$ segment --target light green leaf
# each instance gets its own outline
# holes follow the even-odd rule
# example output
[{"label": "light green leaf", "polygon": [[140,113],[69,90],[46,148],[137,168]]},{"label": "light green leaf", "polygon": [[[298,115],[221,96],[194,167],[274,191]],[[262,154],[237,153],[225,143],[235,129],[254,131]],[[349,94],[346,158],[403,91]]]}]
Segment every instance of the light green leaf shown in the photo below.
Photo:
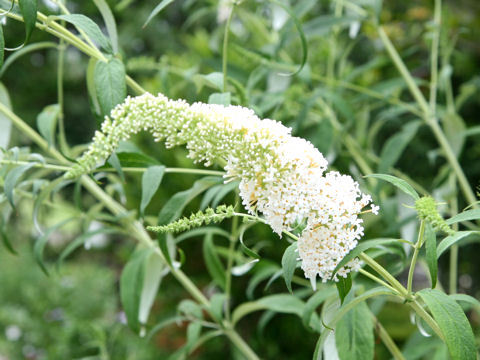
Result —
[{"label": "light green leaf", "polygon": [[216,252],[215,247],[213,241],[213,237],[210,232],[209,234],[205,235],[203,243],[203,254],[207,268],[207,269],[215,283],[223,289],[225,289],[225,285],[226,279],[225,274],[225,270]]},{"label": "light green leaf", "polygon": [[99,124],[104,119],[101,115],[101,111],[95,86],[95,72],[96,64],[99,60],[98,59],[91,57],[88,63],[86,74],[86,82],[89,101],[90,107],[92,113],[96,118]]},{"label": "light green leaf", "polygon": [[232,324],[234,325],[243,317],[253,312],[263,310],[268,310],[280,313],[294,314],[301,317],[304,311],[305,303],[293,295],[281,294],[273,295],[262,298],[256,301],[244,303],[238,306],[234,311],[232,315]]},{"label": "light green leaf", "polygon": [[431,279],[432,288],[435,288],[437,280],[437,271],[438,273],[437,266],[438,268],[437,259],[437,250],[436,233],[432,228],[430,224],[426,224],[425,231],[425,235],[426,259]]},{"label": "light green leaf", "polygon": [[181,322],[186,320],[186,318],[182,316],[179,316],[175,315],[162,320],[153,327],[148,333],[146,337],[146,341],[149,342],[156,333],[160,331],[164,328],[170,325],[177,324]]},{"label": "light green leaf", "polygon": [[15,168],[8,172],[7,176],[5,178],[4,187],[4,191],[7,198],[12,207],[15,208],[14,196],[13,191],[18,182],[23,174],[35,165],[35,163],[28,163],[30,164],[21,165]]},{"label": "light green leaf", "polygon": [[26,43],[29,41],[31,34],[35,28],[36,21],[37,17],[37,0],[19,0],[18,4],[19,4],[20,11],[24,20],[25,30],[26,35],[24,43]]},{"label": "light green leaf", "polygon": [[225,106],[225,107],[230,105],[231,103],[231,94],[230,92],[227,92],[223,93],[213,93],[209,96],[208,101],[209,104],[217,104]]},{"label": "light green leaf", "polygon": [[453,294],[448,296],[458,302],[462,302],[466,303],[474,308],[480,313],[480,301],[477,299],[469,295],[465,294]]},{"label": "light green leaf", "polygon": [[335,295],[336,291],[334,287],[331,287],[317,291],[310,297],[306,303],[302,317],[302,321],[305,327],[310,327],[310,322],[312,315],[315,311],[315,309],[327,299]]},{"label": "light green leaf", "polygon": [[165,166],[151,166],[143,173],[142,180],[142,192],[140,208],[140,215],[143,216],[146,207],[147,207],[160,185],[165,171]]},{"label": "light green leaf", "polygon": [[461,231],[457,232],[453,235],[448,236],[442,240],[439,244],[437,248],[437,258],[439,258],[449,247],[463,239],[471,235],[480,235],[480,231]]},{"label": "light green leaf", "polygon": [[361,360],[370,360],[374,358],[374,345],[373,323],[371,314],[369,309],[365,302],[361,302],[345,315],[337,324],[335,331],[335,339],[340,360],[348,360],[352,359]]},{"label": "light green leaf", "polygon": [[[9,146],[12,125],[11,120],[4,115],[3,112],[0,112],[0,129],[3,129],[0,132],[0,148],[7,149]],[[9,109],[11,109],[11,104],[9,94],[3,83],[0,83],[0,103],[4,105]]]},{"label": "light green leaf", "polygon": [[443,118],[442,121],[443,128],[445,132],[445,135],[457,159],[462,150],[463,146],[465,142],[465,134],[466,126],[464,121],[458,114],[447,112]]},{"label": "light green leaf", "polygon": [[66,21],[74,25],[77,29],[83,31],[87,35],[89,39],[95,42],[108,53],[112,53],[112,46],[109,39],[104,35],[96,23],[92,20],[86,16],[81,14],[68,14],[66,15],[54,16],[55,19],[61,19]]},{"label": "light green leaf", "polygon": [[57,122],[60,112],[60,108],[58,104],[52,104],[54,105],[49,105],[45,107],[42,111],[37,117],[37,126],[40,133],[46,140],[50,147],[55,147],[55,131]]},{"label": "light green leaf", "polygon": [[415,200],[419,199],[419,196],[412,186],[409,184],[404,180],[390,175],[384,174],[371,174],[364,176],[367,177],[371,177],[376,178],[390,182],[392,184],[408,195],[409,195]]},{"label": "light green leaf", "polygon": [[0,237],[2,240],[2,242],[7,250],[12,254],[14,255],[18,255],[18,254],[13,247],[11,243],[8,231],[6,229],[6,225],[7,225],[3,220],[1,221],[0,222]]},{"label": "light green leaf", "polygon": [[117,105],[124,101],[127,93],[125,76],[126,75],[124,66],[120,59],[113,58],[106,63],[102,61],[98,61],[95,65],[94,74],[94,81],[95,89],[102,115],[109,115],[112,109]]},{"label": "light green leaf", "polygon": [[442,292],[434,289],[423,289],[417,293],[422,299],[428,307],[443,334],[452,360],[476,360],[475,339],[470,324],[462,309],[455,300]]},{"label": "light green leaf", "polygon": [[112,49],[114,54],[118,53],[119,48],[118,43],[118,38],[117,29],[114,17],[110,8],[105,0],[93,0],[95,4],[99,10],[102,16],[106,26],[107,31],[109,35],[112,45]]},{"label": "light green leaf", "polygon": [[222,316],[224,308],[225,301],[227,300],[227,295],[223,293],[216,293],[211,297],[210,302],[210,309],[209,309],[212,314],[216,319],[217,320],[222,320]]},{"label": "light green leaf", "polygon": [[480,209],[471,209],[458,214],[454,216],[447,220],[445,221],[449,225],[460,222],[472,220],[476,220],[480,219]]},{"label": "light green leaf", "polygon": [[163,9],[174,1],[175,0],[162,0],[153,10],[150,14],[143,26],[144,27],[146,27],[153,18],[160,13]]},{"label": "light green leaf", "polygon": [[145,270],[145,262],[152,251],[151,249],[141,249],[133,253],[133,254],[123,270],[120,279],[120,295],[123,308],[127,318],[128,324],[135,332],[139,332],[139,312],[142,292],[144,284]]},{"label": "light green leaf", "polygon": [[360,20],[358,17],[339,17],[332,15],[323,15],[321,16],[317,16],[313,19],[305,23],[303,27],[304,32],[307,37],[323,37],[331,31],[333,27],[345,27],[349,26],[352,22]]},{"label": "light green leaf", "polygon": [[118,175],[119,175],[122,182],[125,183],[125,176],[119,159],[116,153],[115,152],[111,154],[107,161],[107,163],[113,167],[116,171]]},{"label": "light green leaf", "polygon": [[290,245],[285,251],[282,257],[281,264],[282,264],[283,276],[285,280],[286,285],[289,292],[292,293],[291,283],[297,264],[298,253],[297,248],[297,243],[295,242]]},{"label": "light green leaf", "polygon": [[167,273],[165,270],[165,263],[161,261],[160,257],[153,253],[150,253],[144,263],[144,267],[143,287],[141,292],[138,316],[139,323],[143,326],[147,323],[149,314],[155,299],[162,279]]}]

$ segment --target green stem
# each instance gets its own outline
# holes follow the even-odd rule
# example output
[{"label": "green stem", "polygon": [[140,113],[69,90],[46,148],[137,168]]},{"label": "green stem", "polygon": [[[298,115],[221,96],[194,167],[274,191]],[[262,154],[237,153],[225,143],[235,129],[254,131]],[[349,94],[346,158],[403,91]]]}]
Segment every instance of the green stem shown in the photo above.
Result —
[{"label": "green stem", "polygon": [[412,294],[412,287],[414,271],[416,264],[418,255],[421,247],[422,247],[424,240],[425,225],[425,221],[423,219],[420,224],[420,230],[419,228],[418,238],[414,248],[414,252],[412,258],[410,267],[408,275],[407,290],[410,295]]},{"label": "green stem", "polygon": [[430,91],[430,97],[429,101],[431,113],[436,115],[436,108],[438,80],[438,57],[439,43],[441,27],[441,13],[442,5],[441,0],[435,0],[434,11],[434,15],[433,26],[434,26],[430,57],[431,68]]},{"label": "green stem", "polygon": [[463,193],[466,199],[472,207],[479,208],[479,206],[476,202],[476,197],[449,143],[434,114],[432,114],[429,105],[414,80],[400,56],[396,50],[381,25],[378,29],[379,36],[396,67],[404,79],[412,95],[418,104],[423,113],[423,119],[430,127],[432,131],[443,151],[458,180]]},{"label": "green stem", "polygon": [[[227,321],[230,321],[230,308],[229,304],[231,303],[231,286],[232,276],[231,272],[233,264],[235,253],[235,247],[239,236],[238,233],[238,223],[239,217],[235,216],[232,221],[232,228],[229,246],[228,251],[227,259],[226,278],[225,293],[227,297],[227,304],[225,313]],[[239,202],[239,198],[238,191],[236,191],[235,198],[235,204]]]},{"label": "green stem", "polygon": [[414,301],[408,302],[409,306],[411,306],[420,317],[425,320],[425,321],[439,337],[441,340],[445,341],[444,335],[433,318],[426,311],[415,299]]},{"label": "green stem", "polygon": [[224,333],[230,340],[243,354],[248,360],[259,360],[259,358],[242,338],[232,329],[225,329]]},{"label": "green stem", "polygon": [[394,289],[404,297],[407,299],[409,296],[408,292],[397,279],[396,279],[384,268],[373,259],[366,254],[362,252],[359,256],[359,258],[372,268],[386,280],[387,280]]},{"label": "green stem", "polygon": [[373,319],[375,324],[375,328],[380,338],[395,360],[405,360],[405,358],[395,343],[386,330],[374,315],[372,313],[372,317]]},{"label": "green stem", "polygon": [[64,59],[66,47],[64,39],[60,39],[58,48],[57,71],[57,102],[59,107],[58,122],[59,138],[60,148],[64,151],[62,152],[67,152],[68,147],[66,139],[64,119],[64,88],[63,84],[64,80]]},{"label": "green stem", "polygon": [[359,269],[359,273],[360,273],[378,283],[383,286],[384,286],[389,289],[398,294],[398,291],[387,283],[369,272],[361,268]]},{"label": "green stem", "polygon": [[[454,244],[450,249],[449,268],[449,290],[450,294],[457,294],[457,287],[458,265],[458,253],[459,251],[458,244]],[[453,214],[458,213],[458,201],[457,196],[453,195],[451,199],[451,203],[450,207]],[[452,193],[456,194],[456,182],[454,177],[450,177],[450,181],[452,188]],[[458,231],[458,223],[453,223],[452,227],[454,231]]]},{"label": "green stem", "polygon": [[228,50],[228,44],[230,28],[231,22],[232,20],[235,7],[235,2],[230,6],[232,6],[231,10],[226,22],[224,34],[222,56],[223,54],[222,61],[223,83],[223,92],[225,93],[227,90],[227,72]]}]

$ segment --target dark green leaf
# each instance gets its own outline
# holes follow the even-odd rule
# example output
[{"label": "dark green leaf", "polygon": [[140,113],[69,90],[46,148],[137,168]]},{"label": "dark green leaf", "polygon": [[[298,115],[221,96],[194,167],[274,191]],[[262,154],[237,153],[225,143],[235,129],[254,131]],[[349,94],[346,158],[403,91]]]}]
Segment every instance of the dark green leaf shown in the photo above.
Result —
[{"label": "dark green leaf", "polygon": [[335,283],[341,303],[342,305],[345,298],[348,294],[350,291],[352,287],[352,283],[351,274],[349,273],[345,278],[341,276],[338,276],[338,281],[336,282]]},{"label": "dark green leaf", "polygon": [[109,115],[112,109],[117,105],[124,101],[127,93],[126,84],[126,75],[124,66],[121,60],[114,58],[107,62],[99,61],[95,64],[94,77],[94,81],[95,89],[102,115]]},{"label": "dark green leaf", "polygon": [[443,334],[450,355],[453,360],[475,360],[476,356],[475,339],[470,325],[467,318],[459,304],[447,295],[440,291],[433,289],[423,289],[417,293],[422,299],[428,307]]},{"label": "dark green leaf", "polygon": [[230,92],[227,92],[223,93],[213,93],[209,96],[208,101],[209,104],[217,104],[225,106],[225,107],[230,105],[231,103],[231,94]]},{"label": "dark green leaf", "polygon": [[37,126],[40,133],[45,139],[50,147],[55,147],[55,131],[57,122],[60,112],[60,108],[58,104],[54,104],[45,107],[42,111],[37,117]]},{"label": "dark green leaf", "polygon": [[[7,149],[9,146],[12,124],[11,120],[2,113],[4,112],[0,112],[0,129],[3,129],[0,132],[0,148]],[[6,108],[11,109],[11,104],[9,95],[7,90],[4,85],[0,82],[0,103],[4,105]]]},{"label": "dark green leaf", "polygon": [[31,34],[35,28],[36,21],[37,17],[37,0],[19,0],[19,5],[20,11],[24,20],[26,37],[24,43],[26,43],[29,41]]},{"label": "dark green leaf", "polygon": [[391,244],[398,245],[402,243],[397,239],[379,238],[381,239],[375,239],[364,241],[359,242],[359,244],[344,257],[338,264],[334,270],[332,276],[335,275],[338,270],[345,265],[351,260],[356,257],[362,252],[374,247],[382,246]]},{"label": "dark green leaf", "polygon": [[162,0],[153,10],[150,14],[143,26],[144,27],[146,27],[151,20],[158,14],[167,6],[173,2],[175,0]]},{"label": "dark green leaf", "polygon": [[5,179],[4,186],[4,191],[7,198],[12,207],[15,208],[14,198],[13,191],[19,180],[23,174],[35,165],[35,163],[28,163],[30,164],[21,165],[9,171]]},{"label": "dark green leaf", "polygon": [[296,242],[290,245],[285,251],[282,257],[281,264],[282,264],[283,276],[285,280],[286,285],[289,292],[292,293],[291,282],[296,268],[298,255],[297,246]]},{"label": "dark green leaf", "polygon": [[472,209],[463,212],[454,216],[447,220],[445,222],[449,225],[460,222],[472,220],[476,220],[480,219],[480,209]]},{"label": "dark green leaf", "polygon": [[388,139],[382,149],[380,156],[380,162],[378,168],[378,173],[383,173],[388,172],[390,168],[394,166],[400,157],[406,147],[410,142],[417,132],[421,122],[415,121],[416,122],[411,122],[404,126],[401,132],[395,135]]},{"label": "dark green leaf", "polygon": [[471,235],[480,235],[480,231],[461,231],[457,232],[453,235],[448,236],[442,240],[439,244],[437,248],[437,258],[439,258],[449,247],[463,239]]},{"label": "dark green leaf", "polygon": [[348,360],[352,359],[361,360],[370,360],[374,358],[374,340],[372,316],[368,307],[365,302],[361,302],[346,314],[337,324],[335,331],[335,340],[340,360]]},{"label": "dark green leaf", "polygon": [[437,256],[436,252],[437,246],[436,239],[436,235],[430,224],[426,224],[425,231],[425,235],[426,259],[431,279],[431,288],[435,288],[437,280]]},{"label": "dark green leaf", "polygon": [[80,14],[70,14],[66,15],[62,15],[53,17],[64,20],[74,25],[79,31],[83,31],[89,39],[95,42],[108,53],[112,53],[112,47],[110,41],[102,32],[96,23],[92,20],[84,15]]},{"label": "dark green leaf", "polygon": [[142,291],[144,282],[145,270],[145,261],[151,253],[152,249],[142,249],[135,252],[126,265],[122,272],[120,280],[120,295],[123,308],[127,318],[128,324],[135,332],[139,332],[139,311]]},{"label": "dark green leaf", "polygon": [[226,280],[225,275],[225,270],[217,254],[213,241],[213,237],[211,234],[207,234],[204,239],[203,246],[203,254],[207,268],[207,269],[215,283],[223,289],[225,288],[225,284]]},{"label": "dark green leaf", "polygon": [[150,166],[144,173],[142,177],[142,192],[140,208],[140,214],[143,218],[143,216],[145,209],[150,202],[160,185],[165,171],[165,166]]},{"label": "dark green leaf", "polygon": [[419,199],[419,196],[412,186],[409,184],[404,180],[390,175],[382,174],[372,174],[364,176],[367,177],[371,177],[376,178],[390,182],[392,184],[404,192],[408,195],[409,195],[415,200]]}]

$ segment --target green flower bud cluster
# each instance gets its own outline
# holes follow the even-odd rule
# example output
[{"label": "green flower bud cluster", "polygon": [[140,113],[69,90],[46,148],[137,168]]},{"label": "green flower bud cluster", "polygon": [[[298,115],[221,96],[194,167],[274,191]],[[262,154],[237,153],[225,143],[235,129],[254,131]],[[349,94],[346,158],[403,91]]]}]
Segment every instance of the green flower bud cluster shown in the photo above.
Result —
[{"label": "green flower bud cluster", "polygon": [[150,226],[146,229],[154,232],[165,233],[176,233],[186,231],[192,228],[199,227],[203,225],[207,225],[211,223],[218,223],[226,219],[234,216],[234,210],[233,206],[220,205],[215,210],[211,208],[207,208],[205,212],[199,211],[187,218],[187,217],[178,220],[169,224],[161,226]]},{"label": "green flower bud cluster", "polygon": [[425,196],[415,201],[415,208],[417,212],[420,219],[430,223],[435,231],[442,231],[450,235],[454,235],[454,232],[449,226],[438,212],[435,200],[429,196]]}]

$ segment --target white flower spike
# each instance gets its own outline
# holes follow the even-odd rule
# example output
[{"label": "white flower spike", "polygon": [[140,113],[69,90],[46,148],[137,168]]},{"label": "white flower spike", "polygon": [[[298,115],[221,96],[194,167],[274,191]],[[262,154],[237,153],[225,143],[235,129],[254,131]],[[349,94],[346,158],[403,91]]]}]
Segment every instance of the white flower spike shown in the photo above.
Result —
[{"label": "white flower spike", "polygon": [[[209,166],[219,160],[225,162],[226,180],[240,179],[239,189],[243,204],[250,214],[261,212],[272,229],[280,235],[284,231],[289,231],[300,222],[307,224],[299,237],[298,248],[305,276],[314,283],[317,275],[324,281],[330,279],[336,266],[356,245],[363,233],[362,221],[358,216],[365,207],[370,205],[373,213],[378,212],[378,208],[371,203],[371,197],[362,193],[358,184],[349,176],[334,172],[325,173],[328,163],[322,154],[309,142],[301,138],[291,136],[291,129],[274,120],[258,118],[252,110],[238,106],[211,105],[202,103],[187,104],[184,100],[171,100],[160,94],[156,97],[148,93],[134,98],[128,97],[123,104],[118,105],[104,121],[101,132],[97,132],[90,147],[75,166],[66,176],[72,178],[88,172],[106,160],[114,151],[121,141],[142,130],[151,132],[157,141],[165,141],[167,148],[185,144],[193,161]],[[349,272],[358,270],[360,262],[355,258],[337,272],[333,280],[338,276],[346,277]]]}]

